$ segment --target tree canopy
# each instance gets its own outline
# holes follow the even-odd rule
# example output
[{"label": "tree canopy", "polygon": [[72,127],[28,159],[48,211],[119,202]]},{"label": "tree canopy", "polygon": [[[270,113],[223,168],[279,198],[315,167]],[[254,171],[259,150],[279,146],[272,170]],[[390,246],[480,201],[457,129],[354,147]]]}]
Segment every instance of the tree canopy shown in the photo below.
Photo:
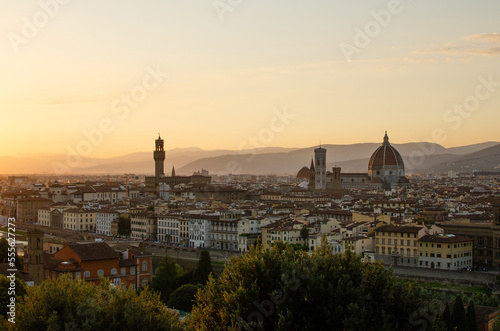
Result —
[{"label": "tree canopy", "polygon": [[183,330],[176,315],[167,309],[165,305],[161,303],[159,296],[148,290],[142,290],[139,295],[135,291],[112,286],[109,281],[102,279],[99,286],[80,280],[73,280],[67,276],[63,276],[57,279],[47,279],[39,286],[28,288],[25,297],[16,307],[16,323],[9,326],[13,330]]},{"label": "tree canopy", "polygon": [[191,284],[185,284],[180,287],[174,291],[171,295],[167,305],[170,308],[172,308],[187,312],[191,312],[193,306],[195,302],[195,296],[200,286]]},{"label": "tree canopy", "polygon": [[150,288],[155,291],[159,292],[161,300],[166,304],[169,300],[170,296],[180,285],[180,277],[182,273],[182,269],[177,263],[167,256],[166,255],[156,270],[154,275],[150,284]]},{"label": "tree canopy", "polygon": [[309,237],[309,231],[306,225],[303,225],[303,226],[300,231],[300,235],[303,240],[304,244],[305,246],[306,244],[306,242]]},{"label": "tree canopy", "polygon": [[205,250],[201,252],[197,268],[195,271],[193,276],[192,283],[204,285],[208,280],[209,276],[212,272],[212,267],[210,255],[208,251]]},{"label": "tree canopy", "polygon": [[464,306],[462,299],[460,295],[457,295],[452,309],[451,318],[452,326],[455,330],[460,331],[466,331],[468,330],[467,323]]},{"label": "tree canopy", "polygon": [[129,236],[131,232],[131,222],[130,217],[120,216],[118,218],[118,235]]},{"label": "tree canopy", "polygon": [[[0,315],[1,315],[7,318],[8,307],[6,306],[11,302],[10,297],[12,296],[8,293],[13,291],[9,291],[10,284],[10,280],[4,275],[0,275]],[[23,298],[26,292],[26,287],[23,281],[16,277],[15,280],[15,295],[17,303],[22,298]]]},{"label": "tree canopy", "polygon": [[310,256],[306,252],[294,249],[290,246],[281,242],[276,243],[269,251],[259,246],[240,256],[234,257],[217,280],[211,277],[204,289],[197,293],[197,302],[193,309],[190,324],[194,330],[223,330],[244,329],[275,330],[388,330],[392,329],[411,330],[416,327],[410,324],[410,315],[419,309],[423,303],[421,289],[398,280],[379,263],[362,263],[360,257],[349,251],[341,255],[333,253],[324,240],[321,247]]}]

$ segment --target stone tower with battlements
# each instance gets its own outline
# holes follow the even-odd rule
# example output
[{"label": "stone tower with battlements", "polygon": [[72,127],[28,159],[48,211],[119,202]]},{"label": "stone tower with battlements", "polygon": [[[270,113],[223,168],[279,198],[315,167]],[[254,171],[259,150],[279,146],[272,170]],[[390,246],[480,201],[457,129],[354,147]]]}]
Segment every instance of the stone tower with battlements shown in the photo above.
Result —
[{"label": "stone tower with battlements", "polygon": [[154,160],[155,162],[155,176],[156,178],[163,177],[164,175],[164,163],[165,159],[164,142],[160,135],[159,135],[155,142]]}]

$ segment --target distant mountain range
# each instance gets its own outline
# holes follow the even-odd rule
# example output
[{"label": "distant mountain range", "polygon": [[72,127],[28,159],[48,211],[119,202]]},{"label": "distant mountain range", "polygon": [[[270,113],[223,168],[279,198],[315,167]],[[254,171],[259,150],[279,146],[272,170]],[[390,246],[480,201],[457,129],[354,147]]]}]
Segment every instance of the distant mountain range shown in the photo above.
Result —
[{"label": "distant mountain range", "polygon": [[[269,147],[252,150],[204,150],[197,148],[179,148],[166,151],[165,172],[169,176],[173,165],[177,174],[189,175],[203,168],[214,174],[296,174],[304,165],[309,167],[315,146],[307,148],[291,148]],[[404,158],[407,173],[447,172],[451,170],[460,172],[476,170],[500,172],[500,142],[490,142],[451,148],[446,148],[438,144],[423,142],[419,143],[392,144]],[[53,154],[47,155],[27,155],[12,157],[0,157],[0,174],[52,174],[60,169],[80,174],[121,174],[125,173],[146,174],[154,174],[153,152],[138,152],[117,157],[105,158],[83,158],[79,160],[69,159],[64,155]],[[322,145],[327,151],[327,169],[336,166],[342,167],[342,172],[367,172],[369,159],[380,143],[363,143],[347,145]]]}]

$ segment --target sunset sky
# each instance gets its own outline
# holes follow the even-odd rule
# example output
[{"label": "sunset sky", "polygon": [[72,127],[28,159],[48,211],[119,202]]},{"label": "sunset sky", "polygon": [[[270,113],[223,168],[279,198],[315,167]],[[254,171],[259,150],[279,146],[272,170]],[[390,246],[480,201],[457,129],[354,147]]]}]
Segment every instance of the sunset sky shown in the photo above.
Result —
[{"label": "sunset sky", "polygon": [[[165,149],[196,146],[205,149],[236,149],[252,147],[252,141],[261,146],[307,147],[319,144],[347,144],[365,142],[382,142],[384,131],[388,130],[391,142],[434,141],[447,147],[500,140],[500,1],[426,0],[413,1],[255,0],[154,1],[106,0],[42,0],[38,1],[0,0],[0,156],[37,153],[65,153],[91,147],[88,156],[103,157],[152,150],[159,131],[165,140]],[[433,138],[433,132],[438,132],[439,139]]]}]

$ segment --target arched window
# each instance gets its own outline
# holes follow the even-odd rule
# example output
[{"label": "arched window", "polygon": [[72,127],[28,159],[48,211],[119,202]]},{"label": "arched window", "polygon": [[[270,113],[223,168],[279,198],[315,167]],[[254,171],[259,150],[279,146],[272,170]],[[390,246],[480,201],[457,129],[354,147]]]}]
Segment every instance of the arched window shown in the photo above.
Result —
[{"label": "arched window", "polygon": [[90,272],[89,271],[85,271],[84,274],[84,278],[89,278],[90,276]]},{"label": "arched window", "polygon": [[99,271],[98,269],[97,276],[103,276],[104,274],[104,272],[101,268]]},{"label": "arched window", "polygon": [[113,275],[117,274],[117,269],[116,268],[112,268],[111,270],[111,274]]}]

